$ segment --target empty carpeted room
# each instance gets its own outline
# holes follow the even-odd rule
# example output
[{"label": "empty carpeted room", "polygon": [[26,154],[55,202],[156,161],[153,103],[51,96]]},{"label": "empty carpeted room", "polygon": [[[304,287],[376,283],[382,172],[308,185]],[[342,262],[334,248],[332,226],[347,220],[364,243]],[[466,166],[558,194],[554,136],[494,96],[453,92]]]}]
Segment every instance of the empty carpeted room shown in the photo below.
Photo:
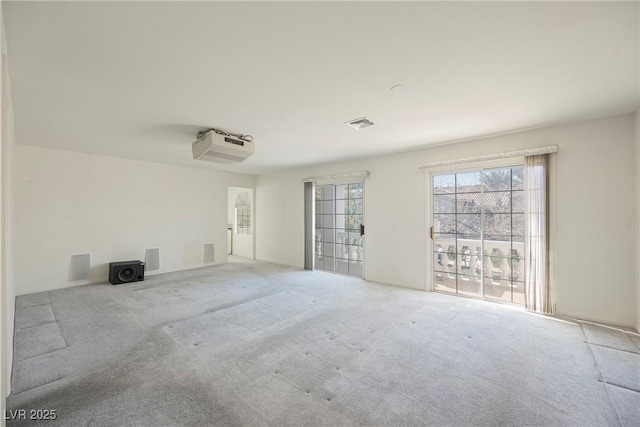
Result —
[{"label": "empty carpeted room", "polygon": [[2,425],[130,426],[640,426],[640,1],[613,1],[352,1],[2,1],[1,5],[0,248],[0,378]]}]

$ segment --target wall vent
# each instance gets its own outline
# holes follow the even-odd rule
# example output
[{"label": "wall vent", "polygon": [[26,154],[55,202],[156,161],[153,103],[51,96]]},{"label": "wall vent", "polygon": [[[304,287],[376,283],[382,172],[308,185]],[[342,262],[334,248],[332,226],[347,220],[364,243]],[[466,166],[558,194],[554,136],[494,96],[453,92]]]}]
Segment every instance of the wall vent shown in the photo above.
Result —
[{"label": "wall vent", "polygon": [[90,258],[90,253],[82,254],[71,255],[70,260],[70,281],[86,280],[90,280],[90,269],[91,265]]},{"label": "wall vent", "polygon": [[160,268],[159,248],[145,249],[145,271],[150,271],[159,270]]},{"label": "wall vent", "polygon": [[203,246],[203,263],[206,264],[212,263],[215,261],[214,250],[214,244],[212,243],[205,243]]}]

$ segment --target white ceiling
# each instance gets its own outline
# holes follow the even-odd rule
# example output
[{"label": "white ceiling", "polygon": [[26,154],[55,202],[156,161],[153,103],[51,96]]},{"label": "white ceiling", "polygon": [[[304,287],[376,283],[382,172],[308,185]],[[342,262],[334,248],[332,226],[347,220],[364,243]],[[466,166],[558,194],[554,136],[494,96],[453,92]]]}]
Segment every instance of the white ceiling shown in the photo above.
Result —
[{"label": "white ceiling", "polygon": [[[251,134],[255,138],[256,154],[240,165],[225,169],[257,174],[292,166],[369,156],[477,136],[634,111],[639,100],[639,15],[637,2],[541,2],[537,3],[487,2],[319,2],[232,2],[3,2],[11,82],[18,143],[207,168],[224,168],[191,159],[191,144],[198,130],[214,126],[235,133]],[[357,131],[343,122],[364,116],[375,122],[375,126]],[[397,94],[389,89],[395,84],[405,84],[408,90]]]}]

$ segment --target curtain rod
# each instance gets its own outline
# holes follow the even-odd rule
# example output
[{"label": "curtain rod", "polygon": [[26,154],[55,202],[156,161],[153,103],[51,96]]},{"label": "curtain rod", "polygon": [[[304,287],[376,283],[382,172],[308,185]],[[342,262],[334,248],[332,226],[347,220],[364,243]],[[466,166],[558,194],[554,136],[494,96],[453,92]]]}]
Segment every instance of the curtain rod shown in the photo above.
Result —
[{"label": "curtain rod", "polygon": [[331,181],[346,180],[358,178],[365,178],[370,176],[370,171],[366,170],[358,171],[354,172],[337,174],[304,178],[303,177],[302,182],[308,182]]},{"label": "curtain rod", "polygon": [[558,145],[554,145],[550,146],[546,146],[500,153],[481,155],[463,158],[429,162],[418,164],[418,169],[425,169],[435,167],[455,165],[476,162],[521,157],[554,153],[558,152]]}]

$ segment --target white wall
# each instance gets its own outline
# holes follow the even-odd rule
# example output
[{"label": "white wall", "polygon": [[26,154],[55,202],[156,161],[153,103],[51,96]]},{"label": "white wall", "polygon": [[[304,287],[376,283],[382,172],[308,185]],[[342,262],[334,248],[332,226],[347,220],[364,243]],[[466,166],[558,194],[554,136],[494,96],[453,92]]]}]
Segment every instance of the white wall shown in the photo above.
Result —
[{"label": "white wall", "polygon": [[[425,290],[426,276],[426,190],[425,173],[415,167],[420,163],[548,145],[559,145],[559,152],[552,164],[552,180],[556,183],[551,193],[555,216],[552,220],[555,299],[557,306],[557,313],[614,324],[632,326],[636,323],[635,271],[636,267],[634,227],[635,221],[634,144],[634,115],[627,115],[488,138],[380,157],[259,176],[256,185],[257,258],[303,267],[303,187],[301,179],[305,177],[365,170],[372,172],[365,185],[366,258],[365,271],[366,279]],[[615,262],[608,261],[611,253],[615,253]]]},{"label": "white wall", "polygon": [[[250,259],[254,259],[254,252],[255,218],[255,212],[253,200],[254,200],[254,193],[252,188],[246,188],[230,187],[228,193],[228,223],[232,225],[233,254],[245,257]],[[252,215],[251,220],[252,224],[251,234],[248,235],[236,234],[235,202],[237,195],[244,192],[248,193],[252,204],[251,209]]]},{"label": "white wall", "polygon": [[147,273],[154,274],[202,266],[203,243],[214,242],[216,264],[227,262],[227,189],[229,185],[254,187],[255,177],[194,168],[77,153],[22,145],[18,145],[16,154],[15,235],[15,287],[18,295],[87,283],[69,281],[69,258],[71,254],[91,253],[91,282],[106,282],[109,262],[134,259],[144,260],[145,248],[160,248],[160,270]]},{"label": "white wall", "polygon": [[[6,396],[11,392],[11,373],[13,354],[13,339],[15,300],[13,273],[13,237],[11,224],[13,219],[13,198],[15,135],[13,111],[11,99],[3,17],[0,18],[2,52],[0,58],[1,90],[0,155],[0,187],[1,191],[0,210],[0,415],[5,414]],[[4,415],[0,425],[5,426]]]},{"label": "white wall", "polygon": [[636,308],[636,330],[640,333],[640,108],[637,109],[635,116],[635,151],[636,173],[636,190],[635,194],[636,206],[636,231],[637,235],[636,240],[636,294],[637,299]]}]

